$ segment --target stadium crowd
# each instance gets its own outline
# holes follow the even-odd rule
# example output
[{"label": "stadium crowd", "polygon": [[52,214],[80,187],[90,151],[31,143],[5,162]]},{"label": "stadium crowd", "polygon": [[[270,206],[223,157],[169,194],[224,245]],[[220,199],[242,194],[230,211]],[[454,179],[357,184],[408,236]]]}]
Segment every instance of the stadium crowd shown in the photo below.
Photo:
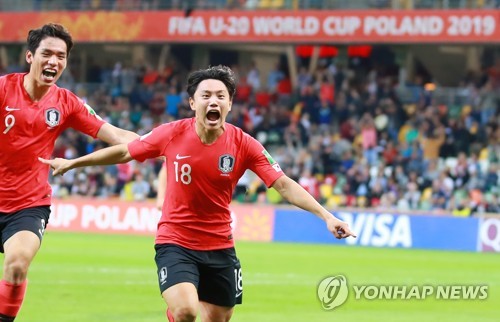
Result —
[{"label": "stadium crowd", "polygon": [[[335,59],[321,59],[316,70],[310,73],[304,60],[300,63],[295,88],[289,78],[286,62],[277,61],[275,69],[268,71],[259,70],[253,62],[246,66],[231,66],[237,75],[239,83],[229,121],[255,137],[268,149],[288,175],[296,180],[318,200],[329,207],[369,207],[396,210],[446,211],[461,215],[483,212],[500,212],[499,196],[500,132],[499,121],[500,59],[481,73],[467,75],[458,90],[464,99],[457,102],[440,103],[434,96],[435,92],[425,86],[425,78],[418,74],[411,83],[400,82],[397,66],[361,59],[351,59],[348,65],[336,63]],[[187,71],[173,59],[160,71],[148,65],[133,66],[119,61],[109,68],[96,63],[89,64],[85,84],[75,83],[69,67],[58,84],[71,89],[92,106],[102,118],[119,127],[144,134],[161,123],[192,116],[183,87]],[[73,170],[61,177],[51,178],[55,196],[62,198],[71,195],[101,197],[120,196],[127,200],[142,200],[156,196],[156,178],[163,161],[155,160],[141,164],[133,162],[117,166],[95,167]],[[68,130],[56,143],[54,157],[73,158],[103,147],[103,143]],[[242,202],[258,202],[281,203],[279,195],[263,186],[250,172],[239,181],[234,198]],[[23,66],[8,66],[2,73],[22,70]]]}]

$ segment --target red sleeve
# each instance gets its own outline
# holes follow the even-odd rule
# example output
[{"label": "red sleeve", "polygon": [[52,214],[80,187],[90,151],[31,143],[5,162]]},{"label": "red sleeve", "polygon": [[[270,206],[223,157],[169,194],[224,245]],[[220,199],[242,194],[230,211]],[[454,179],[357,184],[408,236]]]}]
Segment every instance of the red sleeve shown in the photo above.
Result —
[{"label": "red sleeve", "polygon": [[95,138],[96,138],[101,126],[105,123],[95,112],[88,104],[84,104],[84,102],[74,95],[68,94],[67,99],[68,103],[68,107],[71,111],[69,116],[67,125],[72,128]]},{"label": "red sleeve", "polygon": [[259,142],[255,139],[246,134],[245,133],[243,142],[246,144],[246,155],[243,160],[247,160],[248,168],[258,175],[263,181],[267,187],[271,187],[274,182],[280,177],[284,174],[279,165]]},{"label": "red sleeve", "polygon": [[0,106],[4,104],[3,103],[5,99],[6,87],[6,77],[4,76],[2,77],[0,77]]},{"label": "red sleeve", "polygon": [[168,128],[168,124],[163,124],[150,132],[133,141],[128,144],[128,149],[131,156],[136,160],[142,162],[148,159],[155,158],[163,155],[164,150],[166,146],[169,141],[168,136],[169,133]]}]

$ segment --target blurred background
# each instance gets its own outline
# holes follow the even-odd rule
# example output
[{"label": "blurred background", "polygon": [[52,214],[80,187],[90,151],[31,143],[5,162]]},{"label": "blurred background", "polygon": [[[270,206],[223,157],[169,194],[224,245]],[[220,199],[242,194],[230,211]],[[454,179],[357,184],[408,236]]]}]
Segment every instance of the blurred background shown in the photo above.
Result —
[{"label": "blurred background", "polygon": [[[100,116],[116,126],[144,134],[161,123],[192,116],[185,91],[185,80],[190,71],[221,63],[230,66],[238,77],[238,87],[229,122],[242,128],[261,142],[281,165],[282,169],[329,209],[339,207],[448,214],[463,216],[499,212],[500,106],[500,62],[499,1],[492,0],[200,0],[1,0],[0,5],[0,74],[27,71],[24,43],[27,31],[49,21],[62,22],[74,36],[76,45],[58,85],[70,89],[92,106]],[[116,166],[79,169],[51,180],[56,198],[81,196],[141,201],[156,197],[156,176],[161,165],[157,160]],[[240,181],[234,195],[235,203],[284,204],[274,191],[266,189],[254,174],[248,172]],[[54,157],[73,158],[103,147],[103,143],[69,130],[57,141]]]}]

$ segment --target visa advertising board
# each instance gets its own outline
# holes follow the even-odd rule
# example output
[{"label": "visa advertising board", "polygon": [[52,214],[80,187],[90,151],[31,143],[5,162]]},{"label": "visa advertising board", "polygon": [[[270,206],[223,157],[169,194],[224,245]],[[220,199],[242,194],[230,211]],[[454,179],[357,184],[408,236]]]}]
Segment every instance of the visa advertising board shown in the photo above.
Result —
[{"label": "visa advertising board", "polygon": [[[479,218],[473,217],[468,218],[439,215],[396,214],[387,212],[353,211],[339,211],[334,214],[348,223],[353,231],[357,233],[357,238],[337,240],[327,230],[324,222],[310,213],[289,207],[283,208],[266,205],[232,204],[231,209],[233,236],[237,240],[271,242],[269,241],[336,244],[355,246],[428,249],[466,251],[500,252],[500,218],[492,217]],[[154,235],[161,212],[150,202],[126,202],[118,200],[76,199],[54,200],[48,230],[102,233],[118,233],[146,235]]]}]

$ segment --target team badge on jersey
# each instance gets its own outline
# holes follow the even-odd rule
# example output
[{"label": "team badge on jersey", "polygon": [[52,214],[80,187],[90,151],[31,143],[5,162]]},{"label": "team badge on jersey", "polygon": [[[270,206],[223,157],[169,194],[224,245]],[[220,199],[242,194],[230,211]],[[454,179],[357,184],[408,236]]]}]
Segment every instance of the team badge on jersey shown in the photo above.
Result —
[{"label": "team badge on jersey", "polygon": [[60,121],[60,112],[55,108],[50,108],[45,111],[45,121],[48,126],[52,128],[59,125]]},{"label": "team badge on jersey", "polygon": [[228,173],[232,171],[233,171],[235,160],[234,156],[233,156],[229,154],[226,154],[219,157],[219,170],[222,172],[227,174]]}]

